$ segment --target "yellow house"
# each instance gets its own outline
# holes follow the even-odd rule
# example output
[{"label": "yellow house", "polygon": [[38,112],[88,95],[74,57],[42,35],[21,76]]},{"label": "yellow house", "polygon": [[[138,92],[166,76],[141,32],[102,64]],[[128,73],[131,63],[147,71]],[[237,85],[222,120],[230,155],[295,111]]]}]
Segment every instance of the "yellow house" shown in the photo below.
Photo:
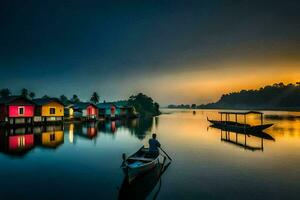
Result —
[{"label": "yellow house", "polygon": [[36,103],[37,107],[35,110],[35,113],[34,122],[58,122],[63,121],[64,113],[64,106],[58,99],[54,98],[42,98],[38,99],[32,100]]}]

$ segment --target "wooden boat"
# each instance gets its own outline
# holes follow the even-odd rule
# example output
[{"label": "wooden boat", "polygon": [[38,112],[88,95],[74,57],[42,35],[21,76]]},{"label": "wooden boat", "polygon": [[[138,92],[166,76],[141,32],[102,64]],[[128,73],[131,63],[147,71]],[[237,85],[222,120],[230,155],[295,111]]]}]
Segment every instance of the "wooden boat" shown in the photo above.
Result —
[{"label": "wooden boat", "polygon": [[130,183],[137,177],[156,167],[159,163],[159,154],[158,156],[153,158],[149,158],[147,155],[148,151],[148,148],[141,147],[137,152],[130,156],[126,159],[124,153],[123,155],[124,163],[123,161],[122,167],[124,172],[127,177],[129,183]]},{"label": "wooden boat", "polygon": [[270,135],[262,131],[253,132],[249,132],[242,130],[240,132],[238,131],[231,131],[227,129],[227,128],[223,126],[223,127],[212,125],[209,127],[220,129],[222,131],[235,133],[240,134],[244,134],[249,136],[249,135],[264,139],[268,140],[272,140],[275,141],[275,139]]},{"label": "wooden boat", "polygon": [[254,133],[261,132],[266,129],[272,126],[274,124],[268,124],[253,126],[248,125],[250,124],[243,124],[234,122],[226,121],[228,122],[223,121],[219,121],[213,120],[208,119],[208,121],[214,125],[214,127],[219,128],[226,131],[231,131],[241,133]]},{"label": "wooden boat", "polygon": [[[223,130],[236,132],[241,133],[255,133],[262,132],[263,130],[268,128],[272,126],[274,124],[263,124],[263,113],[255,111],[250,111],[248,112],[219,112],[221,115],[221,121],[215,120],[211,120],[207,118],[208,121],[214,125],[214,127],[219,128]],[[261,115],[261,125],[252,126],[246,123],[246,115],[250,114],[254,114],[252,113]],[[243,115],[244,117],[244,123],[238,123],[237,120],[237,116],[239,115]],[[235,117],[236,121],[229,121],[229,115],[232,115],[230,114],[235,115]],[[226,117],[224,122],[224,120],[222,120],[222,116],[224,113]]]},{"label": "wooden boat", "polygon": [[162,169],[163,169],[163,164],[159,164],[154,167],[154,168],[143,175],[140,176],[135,179],[130,183],[128,182],[128,178],[126,175],[119,191],[119,195],[118,199],[146,199],[149,195],[154,189],[158,182],[160,178]]}]

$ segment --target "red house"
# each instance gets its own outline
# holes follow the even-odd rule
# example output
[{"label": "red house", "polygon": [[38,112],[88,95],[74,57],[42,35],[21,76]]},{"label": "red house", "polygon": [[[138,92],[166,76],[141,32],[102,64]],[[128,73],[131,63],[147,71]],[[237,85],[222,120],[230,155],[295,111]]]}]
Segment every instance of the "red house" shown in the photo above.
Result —
[{"label": "red house", "polygon": [[4,98],[0,98],[0,123],[5,124],[13,125],[28,124],[32,124],[34,115],[35,106],[34,102],[33,102],[25,97],[19,96],[11,96]]},{"label": "red house", "polygon": [[90,103],[81,102],[73,105],[74,113],[75,117],[79,117],[83,119],[84,120],[96,120],[98,117],[98,109],[94,104]]}]

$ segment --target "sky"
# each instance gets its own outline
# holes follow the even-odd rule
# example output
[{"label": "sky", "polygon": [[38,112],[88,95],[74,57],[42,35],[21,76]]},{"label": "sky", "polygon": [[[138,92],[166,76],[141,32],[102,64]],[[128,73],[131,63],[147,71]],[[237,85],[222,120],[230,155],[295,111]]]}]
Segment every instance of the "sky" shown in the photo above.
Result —
[{"label": "sky", "polygon": [[9,88],[16,94],[24,87],[35,92],[39,97],[44,95],[57,96],[64,94],[69,97],[76,93],[82,100],[88,100],[93,91],[99,92],[100,100],[112,101],[110,100],[127,99],[130,95],[140,92],[147,94],[162,105],[188,103],[202,104],[218,100],[222,94],[243,89],[253,89],[278,82],[293,83],[300,81],[300,1],[279,1],[233,0],[219,1],[215,0],[179,1],[141,1],[87,1],[61,1],[0,0],[0,88]]}]

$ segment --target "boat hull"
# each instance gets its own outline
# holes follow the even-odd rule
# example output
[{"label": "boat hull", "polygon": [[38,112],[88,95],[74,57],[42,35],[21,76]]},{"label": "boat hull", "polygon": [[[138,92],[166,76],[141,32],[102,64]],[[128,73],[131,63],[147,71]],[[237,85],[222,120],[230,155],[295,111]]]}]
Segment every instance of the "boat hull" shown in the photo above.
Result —
[{"label": "boat hull", "polygon": [[213,120],[207,120],[214,125],[214,127],[227,131],[231,131],[241,133],[256,133],[261,132],[266,129],[272,126],[274,124],[267,124],[263,125],[253,126],[238,124],[236,125],[231,123],[227,124],[226,122],[217,121]]},{"label": "boat hull", "polygon": [[149,163],[146,163],[146,164],[142,166],[137,168],[133,168],[128,166],[126,170],[128,181],[130,183],[138,177],[141,176],[154,168],[159,164],[159,160],[157,157],[156,159]]},{"label": "boat hull", "polygon": [[123,165],[123,170],[127,178],[129,183],[141,175],[142,175],[156,167],[160,162],[159,161],[159,155],[158,155],[154,158],[148,158],[147,155],[148,149],[144,148],[141,148],[134,154],[126,159]]}]

